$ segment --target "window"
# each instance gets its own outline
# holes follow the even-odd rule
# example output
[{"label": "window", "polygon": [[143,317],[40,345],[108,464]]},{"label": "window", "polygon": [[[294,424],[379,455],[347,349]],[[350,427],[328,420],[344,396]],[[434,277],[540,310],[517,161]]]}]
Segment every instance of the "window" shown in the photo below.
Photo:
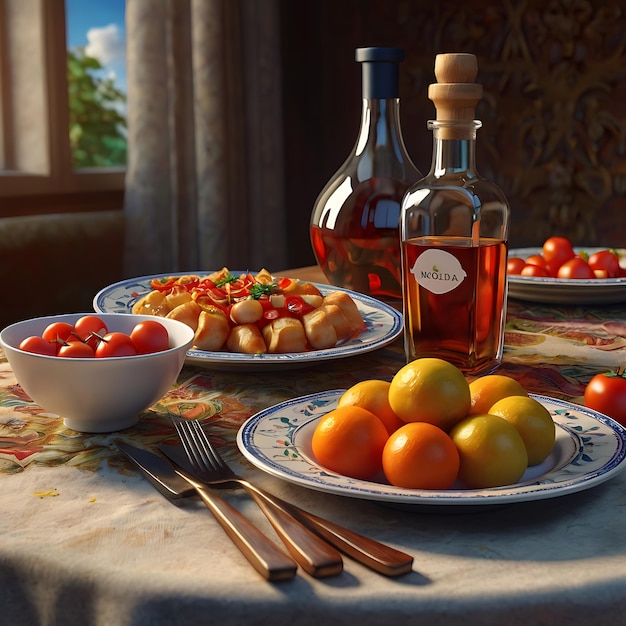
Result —
[{"label": "window", "polygon": [[[0,196],[30,196],[38,194],[64,194],[123,189],[125,156],[124,107],[125,76],[123,58],[119,53],[123,45],[124,0],[0,0]],[[95,118],[93,111],[80,118],[81,96],[99,96],[101,106],[111,106],[109,121]],[[93,20],[105,15],[99,11],[103,6],[116,11],[119,18],[111,22],[110,14],[101,26]],[[87,24],[79,15],[86,12],[93,27],[100,27],[87,37]],[[110,151],[102,160],[93,154],[104,147]],[[77,90],[79,80],[88,80],[92,94],[86,93],[87,81]],[[111,55],[112,48],[104,44],[113,42],[117,44],[117,55]],[[84,42],[77,41],[82,27]],[[68,61],[70,65],[70,77],[68,81]]]}]

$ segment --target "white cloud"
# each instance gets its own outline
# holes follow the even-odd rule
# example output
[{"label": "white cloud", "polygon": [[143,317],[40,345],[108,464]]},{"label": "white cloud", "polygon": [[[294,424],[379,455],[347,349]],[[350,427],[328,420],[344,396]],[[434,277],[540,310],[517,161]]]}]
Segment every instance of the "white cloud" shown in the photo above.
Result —
[{"label": "white cloud", "polygon": [[102,65],[104,66],[116,61],[125,59],[125,43],[120,34],[118,27],[114,23],[102,28],[91,28],[87,33],[87,37],[88,43],[86,47],[86,54],[99,60]]}]

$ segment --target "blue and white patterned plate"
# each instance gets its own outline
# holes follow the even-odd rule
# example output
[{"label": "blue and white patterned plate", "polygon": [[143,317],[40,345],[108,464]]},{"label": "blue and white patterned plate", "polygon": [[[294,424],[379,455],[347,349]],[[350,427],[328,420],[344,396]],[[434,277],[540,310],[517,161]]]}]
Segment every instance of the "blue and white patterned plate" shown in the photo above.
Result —
[{"label": "blue and white patterned plate", "polygon": [[[192,350],[188,352],[186,362],[191,364],[222,369],[263,370],[305,366],[311,363],[353,356],[378,349],[393,342],[402,332],[403,323],[402,314],[390,306],[369,296],[337,287],[313,283],[324,294],[334,291],[343,291],[349,294],[355,302],[365,322],[365,328],[359,335],[332,348],[301,353],[249,355],[238,353]],[[162,277],[163,273],[120,281],[99,291],[93,299],[93,307],[96,312],[109,313],[130,313],[136,301],[151,291],[150,284],[152,279]],[[192,271],[169,275],[176,276],[192,274],[206,277],[211,271]],[[240,271],[232,271],[233,274],[244,273]]]},{"label": "blue and white patterned plate", "polygon": [[[510,297],[536,302],[558,304],[601,304],[616,303],[626,301],[626,277],[601,279],[563,279],[544,277],[531,277],[516,275],[508,275],[508,293]],[[529,256],[542,253],[542,248],[509,249],[508,257],[528,258]],[[607,248],[574,248],[575,252],[585,251],[590,255],[595,252]],[[626,250],[618,250],[620,257],[620,263],[626,264]]]},{"label": "blue and white patterned plate", "polygon": [[439,491],[404,489],[380,482],[357,480],[331,472],[318,464],[311,450],[311,438],[319,419],[335,407],[344,390],[332,390],[294,399],[259,412],[244,423],[238,432],[237,443],[242,453],[252,464],[270,474],[302,486],[333,494],[405,505],[495,505],[550,498],[585,490],[606,481],[623,468],[626,454],[626,429],[613,420],[599,413],[565,401],[534,395],[550,412],[557,426],[555,447],[550,456],[541,464],[528,469],[519,482],[505,487],[473,490],[456,485],[449,490]]}]

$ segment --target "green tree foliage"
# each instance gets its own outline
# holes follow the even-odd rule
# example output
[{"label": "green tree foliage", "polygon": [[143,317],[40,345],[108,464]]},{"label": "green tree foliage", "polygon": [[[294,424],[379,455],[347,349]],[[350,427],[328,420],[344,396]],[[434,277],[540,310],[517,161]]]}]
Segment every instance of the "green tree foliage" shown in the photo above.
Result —
[{"label": "green tree foliage", "polygon": [[126,119],[124,114],[126,97],[124,93],[117,89],[112,78],[101,78],[103,67],[97,59],[87,56],[83,48],[67,51],[68,67],[70,142],[74,168],[126,166],[127,145],[125,133]]}]

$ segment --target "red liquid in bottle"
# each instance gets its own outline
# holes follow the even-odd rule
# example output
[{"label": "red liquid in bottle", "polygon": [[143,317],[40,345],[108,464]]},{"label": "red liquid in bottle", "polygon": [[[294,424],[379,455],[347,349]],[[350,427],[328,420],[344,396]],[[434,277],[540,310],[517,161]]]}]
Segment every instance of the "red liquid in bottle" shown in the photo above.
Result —
[{"label": "red liquid in bottle", "polygon": [[311,227],[311,240],[318,263],[330,282],[374,297],[401,298],[401,277],[400,242],[398,226],[401,200],[408,185],[402,181],[380,178],[373,178],[360,183],[345,197],[345,183],[334,188],[321,203],[320,216]]},{"label": "red liquid in bottle", "polygon": [[[506,270],[507,246],[505,242],[493,239],[481,239],[479,246],[471,246],[469,238],[453,237],[445,238],[432,236],[411,239],[403,243],[405,280],[404,308],[405,322],[405,343],[407,347],[407,358],[436,357],[445,359],[466,372],[473,373],[495,367],[500,359],[503,347],[503,318],[506,293]],[[433,248],[450,253],[457,259],[466,275],[456,287],[445,293],[434,293],[417,282],[414,266],[420,256]],[[436,272],[431,278],[436,281]]]}]

